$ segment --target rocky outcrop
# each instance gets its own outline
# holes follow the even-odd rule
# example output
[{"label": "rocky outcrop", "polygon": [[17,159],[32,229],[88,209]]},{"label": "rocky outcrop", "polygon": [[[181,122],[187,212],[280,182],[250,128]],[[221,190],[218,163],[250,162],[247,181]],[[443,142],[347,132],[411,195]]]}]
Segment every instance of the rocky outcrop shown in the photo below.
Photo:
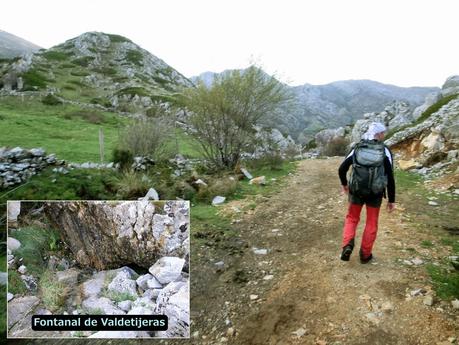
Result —
[{"label": "rocky outcrop", "polygon": [[[428,97],[425,104],[421,106],[424,111],[421,115],[416,114],[417,117],[421,116],[426,117],[424,121],[400,131],[396,133],[389,139],[386,142],[403,162],[403,166],[407,170],[416,168],[426,174],[429,170],[436,170],[444,168],[456,162],[458,158],[459,140],[459,89],[457,85],[458,76],[452,76],[446,81],[443,90],[434,98]],[[435,98],[436,102],[432,103]]]},{"label": "rocky outcrop", "polygon": [[63,161],[57,161],[55,154],[46,155],[44,150],[40,148],[34,148],[29,150],[18,147],[10,149],[3,147],[0,150],[0,188],[6,188],[27,181],[31,176],[35,175],[40,171],[50,165],[63,164]]},{"label": "rocky outcrop", "polygon": [[148,269],[161,256],[176,256],[182,258],[188,257],[189,251],[188,239],[189,233],[189,201],[171,201],[165,202],[162,208],[148,201],[133,201],[117,202],[93,201],[85,202],[51,203],[45,203],[45,213],[61,233],[80,265],[93,267],[99,269],[105,269],[133,263]]},{"label": "rocky outcrop", "polygon": [[396,101],[386,106],[382,112],[373,112],[364,114],[363,119],[357,120],[352,130],[351,142],[356,143],[360,141],[363,135],[367,130],[369,126],[372,122],[379,122],[385,125],[389,131],[395,131],[413,122],[412,110],[410,106],[407,102]]}]

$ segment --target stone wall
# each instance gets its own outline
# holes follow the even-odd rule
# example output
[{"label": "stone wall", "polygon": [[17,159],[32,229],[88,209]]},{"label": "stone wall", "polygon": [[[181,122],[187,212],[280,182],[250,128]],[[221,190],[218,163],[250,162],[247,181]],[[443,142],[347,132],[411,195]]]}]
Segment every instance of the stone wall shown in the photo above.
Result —
[{"label": "stone wall", "polygon": [[44,150],[40,148],[35,148],[28,150],[17,147],[10,149],[1,146],[0,151],[0,188],[6,188],[27,181],[29,178],[50,165],[60,165],[64,163],[63,161],[58,161],[54,154],[46,155]]}]

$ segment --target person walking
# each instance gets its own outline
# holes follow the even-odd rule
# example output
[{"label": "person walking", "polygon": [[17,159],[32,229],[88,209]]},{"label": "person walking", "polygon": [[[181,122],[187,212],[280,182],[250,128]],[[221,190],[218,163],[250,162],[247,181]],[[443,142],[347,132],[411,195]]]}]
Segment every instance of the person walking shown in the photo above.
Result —
[{"label": "person walking", "polygon": [[[386,129],[384,125],[378,122],[372,122],[361,141],[355,145],[340,166],[338,171],[343,193],[348,194],[349,205],[343,229],[341,261],[349,261],[354,248],[354,241],[358,224],[360,220],[360,214],[364,204],[366,205],[366,222],[362,238],[360,250],[360,262],[364,264],[373,259],[372,249],[377,236],[379,213],[383,198],[388,197],[387,209],[389,213],[395,209],[395,183],[393,173],[393,160],[391,151],[383,143]],[[352,165],[352,170],[348,186],[347,173]]]}]

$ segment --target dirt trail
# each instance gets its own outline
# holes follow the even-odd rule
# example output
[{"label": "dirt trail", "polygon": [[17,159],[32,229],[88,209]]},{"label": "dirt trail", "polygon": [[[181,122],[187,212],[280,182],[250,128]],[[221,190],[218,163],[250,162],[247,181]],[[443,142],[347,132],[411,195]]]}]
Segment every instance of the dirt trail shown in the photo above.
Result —
[{"label": "dirt trail", "polygon": [[[233,218],[242,220],[236,223],[236,236],[223,239],[210,230],[201,244],[193,242],[191,254],[191,337],[189,341],[183,340],[159,341],[166,344],[202,344],[287,345],[292,344],[349,345],[396,344],[411,345],[451,344],[447,338],[459,336],[459,313],[451,311],[447,304],[435,301],[432,307],[423,304],[425,296],[406,297],[416,289],[425,289],[424,295],[432,294],[424,266],[405,266],[396,259],[412,259],[417,255],[406,249],[419,247],[423,235],[414,230],[402,205],[398,204],[398,211],[391,214],[382,209],[377,241],[373,251],[375,258],[373,263],[363,265],[359,263],[357,252],[365,216],[363,211],[357,239],[357,249],[349,262],[339,261],[342,228],[347,206],[347,198],[340,194],[337,170],[341,158],[301,161],[295,174],[287,178],[287,182],[281,191],[269,198],[258,198],[254,212],[234,212]],[[97,344],[126,344],[125,340],[97,340]],[[254,254],[253,247],[269,250],[266,255]],[[230,210],[241,201],[235,201],[225,206],[225,210]],[[224,269],[216,269],[217,261],[224,261]],[[140,344],[144,341],[129,340],[129,344]],[[67,344],[65,339],[52,344]],[[41,344],[38,340],[27,343]],[[258,295],[252,300],[249,295]]]},{"label": "dirt trail", "polygon": [[[279,193],[257,206],[253,214],[245,216],[238,226],[241,238],[247,248],[239,258],[224,258],[228,268],[212,283],[210,277],[204,291],[194,298],[195,320],[193,343],[199,344],[225,342],[232,344],[434,344],[459,336],[458,313],[436,309],[442,305],[427,306],[423,303],[425,296],[407,297],[414,289],[423,288],[426,295],[432,294],[423,266],[409,267],[398,262],[396,258],[407,259],[414,255],[404,249],[412,243],[420,244],[421,239],[416,237],[402,213],[403,205],[395,213],[389,214],[381,209],[379,232],[374,251],[374,263],[363,265],[358,261],[358,247],[365,218],[363,210],[354,254],[349,262],[339,261],[342,227],[347,205],[347,197],[340,195],[337,168],[341,159],[335,158],[324,160],[309,160],[300,162],[297,172],[289,178],[287,186]],[[255,255],[251,247],[269,249],[268,255]]]}]

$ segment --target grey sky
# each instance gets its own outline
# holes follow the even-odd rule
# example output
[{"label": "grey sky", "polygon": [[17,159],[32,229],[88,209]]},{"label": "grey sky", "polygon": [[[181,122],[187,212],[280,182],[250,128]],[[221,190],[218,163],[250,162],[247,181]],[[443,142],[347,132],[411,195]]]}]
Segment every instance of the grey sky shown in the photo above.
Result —
[{"label": "grey sky", "polygon": [[383,0],[285,0],[281,1],[237,0],[228,1],[164,0],[81,0],[77,1],[49,0],[2,1],[0,28],[47,48],[88,31],[101,31],[126,36],[188,77],[207,71],[219,72],[225,69],[246,67],[253,60],[260,61],[267,72],[276,74],[293,86],[306,83],[321,84],[343,79],[370,79],[402,86],[440,86],[448,76],[459,73],[459,44],[457,44],[459,0]]}]

